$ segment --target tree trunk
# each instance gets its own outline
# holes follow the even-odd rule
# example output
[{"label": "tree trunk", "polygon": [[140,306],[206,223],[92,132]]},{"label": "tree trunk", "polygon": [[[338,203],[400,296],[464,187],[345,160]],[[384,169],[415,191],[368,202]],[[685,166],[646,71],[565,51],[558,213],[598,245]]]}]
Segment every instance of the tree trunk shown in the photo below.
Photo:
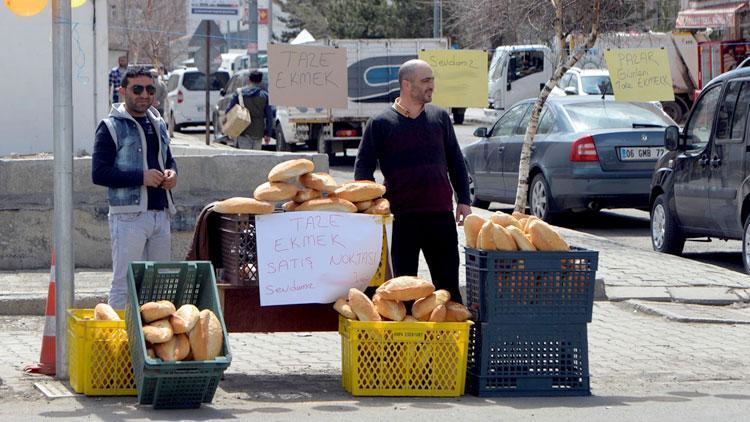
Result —
[{"label": "tree trunk", "polygon": [[[585,48],[580,48],[563,62],[564,54],[564,49],[560,49],[560,57],[555,71],[540,93],[533,107],[531,116],[525,134],[519,163],[517,192],[513,211],[524,212],[528,201],[530,162],[533,142],[538,128],[539,118],[544,105],[549,95],[567,70],[574,66],[584,54],[586,50],[594,46],[598,33],[601,4],[601,0],[596,0],[594,6],[595,20],[585,43]],[[563,13],[562,0],[551,1],[556,9],[555,27],[558,46],[563,45],[562,27]]]}]

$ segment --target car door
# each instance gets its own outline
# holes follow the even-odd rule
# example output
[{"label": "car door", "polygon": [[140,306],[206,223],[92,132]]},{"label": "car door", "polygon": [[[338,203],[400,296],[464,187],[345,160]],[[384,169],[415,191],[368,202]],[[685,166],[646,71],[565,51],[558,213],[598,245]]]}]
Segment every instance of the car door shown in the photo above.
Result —
[{"label": "car door", "polygon": [[746,153],[744,141],[750,101],[750,80],[735,80],[728,83],[718,111],[714,142],[709,163],[709,206],[714,223],[713,227],[716,231],[716,235],[738,238],[742,237],[743,223],[740,218],[739,213],[742,198],[738,197],[738,190],[745,177],[744,166],[744,160]]},{"label": "car door", "polygon": [[508,198],[510,186],[507,185],[504,169],[505,150],[508,145],[508,141],[511,137],[516,136],[516,129],[530,105],[529,103],[522,103],[514,106],[500,118],[494,127],[490,135],[487,152],[487,172],[492,181],[492,194],[493,198],[497,198],[504,199]]},{"label": "car door", "polygon": [[504,183],[507,188],[505,200],[515,201],[518,179],[518,169],[520,161],[520,157],[527,127],[532,113],[533,103],[526,103],[524,114],[519,123],[516,127],[512,136],[509,136],[502,140],[502,145],[504,153],[503,160],[502,172]]},{"label": "car door", "polygon": [[684,131],[689,149],[676,157],[674,165],[674,179],[673,188],[676,213],[681,224],[692,231],[698,233],[705,233],[712,221],[708,204],[708,192],[710,169],[711,138],[713,133],[716,112],[719,102],[720,95],[723,85],[717,84],[705,90],[694,106]]}]

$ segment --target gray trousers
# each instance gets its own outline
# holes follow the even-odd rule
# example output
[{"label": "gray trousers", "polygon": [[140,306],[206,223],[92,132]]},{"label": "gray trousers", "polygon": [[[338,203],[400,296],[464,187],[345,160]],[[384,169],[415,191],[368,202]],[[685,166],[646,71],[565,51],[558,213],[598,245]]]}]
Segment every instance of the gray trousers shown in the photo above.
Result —
[{"label": "gray trousers", "polygon": [[237,148],[241,149],[260,150],[262,149],[262,143],[263,137],[258,138],[254,138],[244,135],[240,135],[237,139]]},{"label": "gray trousers", "polygon": [[171,261],[171,218],[168,211],[156,211],[150,210],[145,212],[114,214],[109,214],[109,222],[112,245],[113,277],[108,302],[114,309],[124,309],[128,299],[128,282],[127,277],[129,264],[133,261]]}]

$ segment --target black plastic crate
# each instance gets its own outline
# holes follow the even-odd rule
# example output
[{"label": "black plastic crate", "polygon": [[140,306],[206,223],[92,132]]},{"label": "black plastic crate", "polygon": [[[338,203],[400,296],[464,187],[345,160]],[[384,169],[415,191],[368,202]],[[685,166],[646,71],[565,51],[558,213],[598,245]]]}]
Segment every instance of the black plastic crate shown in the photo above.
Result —
[{"label": "black plastic crate", "polygon": [[512,252],[484,251],[465,248],[467,305],[475,321],[513,324],[540,323],[583,323],[591,321],[593,305],[595,277],[598,261],[598,252],[575,248],[566,252],[516,251]]},{"label": "black plastic crate", "polygon": [[255,216],[247,214],[221,214],[219,227],[220,233],[222,269],[220,278],[221,282],[240,287],[253,287],[258,285],[257,242],[255,223]]},{"label": "black plastic crate", "polygon": [[[231,360],[227,331],[219,301],[213,268],[210,262],[194,261],[185,262],[131,262],[128,273],[129,299],[126,309],[126,323],[139,404],[152,404],[154,408],[198,408],[203,403],[211,403],[224,371],[229,367]],[[184,304],[193,304],[201,310],[206,309],[212,310],[221,323],[224,335],[224,341],[220,355],[212,360],[167,362],[147,356],[141,317],[139,310],[141,305],[148,301],[169,300],[178,308]]]},{"label": "black plastic crate", "polygon": [[538,324],[526,325],[512,324],[477,323],[471,328],[468,352],[467,369],[467,392],[479,396],[571,396],[590,395],[590,384],[587,341],[587,324],[566,324],[560,325]]}]

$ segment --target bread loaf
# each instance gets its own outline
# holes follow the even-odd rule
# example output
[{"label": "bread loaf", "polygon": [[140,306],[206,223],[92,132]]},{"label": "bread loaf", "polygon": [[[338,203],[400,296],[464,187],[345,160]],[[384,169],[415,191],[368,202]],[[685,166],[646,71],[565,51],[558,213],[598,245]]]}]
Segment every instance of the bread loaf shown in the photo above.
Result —
[{"label": "bread loaf", "polygon": [[167,342],[154,345],[154,352],[158,357],[167,362],[184,360],[188,355],[190,351],[190,346],[188,336],[185,334],[176,334]]},{"label": "bread loaf", "polygon": [[335,190],[336,197],[348,200],[352,202],[359,202],[369,200],[373,200],[382,196],[385,194],[386,189],[384,185],[372,182],[367,182],[357,181],[344,184]]},{"label": "bread loaf", "polygon": [[478,234],[477,239],[477,248],[481,250],[492,251],[496,250],[496,247],[494,239],[494,224],[488,219],[482,226]]},{"label": "bread loaf", "polygon": [[287,201],[282,205],[282,209],[286,212],[288,212],[295,211],[298,204],[294,201]]},{"label": "bread loaf", "polygon": [[531,222],[535,220],[540,220],[535,216],[529,216],[525,221],[524,223],[523,230],[526,234],[529,234],[529,226]]},{"label": "bread loaf", "polygon": [[406,315],[402,321],[403,322],[418,322],[420,321],[413,316],[411,315]]},{"label": "bread loaf", "polygon": [[173,337],[174,333],[169,320],[165,318],[160,320],[151,322],[143,327],[143,332],[145,340],[150,343],[155,345],[169,341]]},{"label": "bread loaf", "polygon": [[289,160],[278,164],[272,168],[268,175],[268,180],[271,182],[283,182],[296,177],[314,171],[314,163],[307,159],[295,159],[293,160]]},{"label": "bread loaf", "polygon": [[429,317],[429,322],[443,322],[445,321],[447,312],[445,304],[441,304],[436,307],[431,313]]},{"label": "bread loaf", "polygon": [[384,198],[379,198],[372,201],[372,206],[365,211],[366,214],[381,215],[390,215],[390,204],[388,200]]},{"label": "bread loaf", "polygon": [[369,201],[362,201],[354,203],[354,204],[357,208],[358,213],[359,212],[363,212],[372,206],[373,202],[374,201],[367,200]]},{"label": "bread loaf", "polygon": [[358,320],[357,316],[351,308],[347,301],[348,300],[344,298],[340,298],[334,303],[333,307],[337,312],[346,318],[354,320]]},{"label": "bread loaf", "polygon": [[463,226],[464,226],[464,229],[466,241],[466,245],[471,248],[477,248],[477,238],[482,225],[487,221],[483,218],[475,214],[470,214],[465,218]]},{"label": "bread loaf", "polygon": [[355,213],[357,209],[355,205],[349,201],[338,198],[320,198],[308,201],[298,205],[295,209],[295,211],[322,211],[345,212]]},{"label": "bread loaf", "polygon": [[254,192],[254,198],[260,201],[277,202],[291,200],[296,195],[298,190],[296,186],[285,182],[265,182],[257,187]]},{"label": "bread loaf", "polygon": [[470,311],[463,305],[459,303],[453,301],[449,301],[445,303],[446,309],[446,313],[445,322],[462,322],[468,320],[471,316]]},{"label": "bread loaf", "polygon": [[375,294],[372,300],[373,304],[380,315],[393,321],[401,321],[406,315],[406,310],[405,306],[402,302],[398,301],[383,299],[379,294]]},{"label": "bread loaf", "polygon": [[496,250],[503,251],[514,251],[519,250],[512,236],[505,227],[493,223],[493,241],[494,241]]},{"label": "bread loaf", "polygon": [[377,288],[376,292],[384,299],[402,301],[406,301],[415,300],[429,295],[434,292],[435,288],[431,282],[414,276],[400,276],[389,280]]},{"label": "bread loaf", "polygon": [[191,352],[195,360],[210,360],[215,358],[221,353],[224,337],[221,323],[214,313],[210,309],[205,309],[200,312],[198,321],[192,330],[188,334]]},{"label": "bread loaf", "polygon": [[109,305],[105,303],[100,303],[95,306],[94,313],[94,320],[115,321],[119,321],[121,319],[114,309]]},{"label": "bread loaf", "polygon": [[571,249],[565,240],[552,227],[542,220],[534,219],[528,225],[529,237],[533,245],[540,251],[568,251]]},{"label": "bread loaf", "polygon": [[511,225],[518,227],[520,229],[524,228],[523,227],[516,218],[500,211],[496,211],[491,217],[492,222],[501,226],[504,227]]},{"label": "bread loaf", "polygon": [[450,300],[450,293],[446,290],[440,289],[425,297],[416,300],[412,306],[412,315],[419,320],[426,316],[429,318],[429,316],[438,305],[444,304]]},{"label": "bread loaf", "polygon": [[523,218],[528,218],[530,215],[520,212],[516,211],[513,211],[511,215],[518,220],[522,219]]},{"label": "bread loaf", "polygon": [[330,193],[334,192],[339,186],[333,177],[327,173],[319,172],[317,173],[308,173],[301,176],[299,180],[302,185],[308,188],[314,189],[318,191]]},{"label": "bread loaf", "polygon": [[182,306],[170,316],[170,323],[175,334],[179,334],[186,333],[192,330],[199,318],[200,311],[197,307],[191,304],[186,304]]},{"label": "bread loaf", "polygon": [[349,291],[348,298],[349,305],[360,321],[381,321],[381,318],[371,300],[362,292],[355,288],[351,288]]},{"label": "bread loaf", "polygon": [[309,200],[316,199],[321,197],[320,191],[307,187],[306,187],[301,190],[299,190],[292,200],[297,203],[302,203]]},{"label": "bread loaf", "polygon": [[144,323],[148,323],[166,318],[176,311],[174,304],[172,302],[165,300],[161,300],[156,302],[147,302],[140,307],[141,316]]},{"label": "bread loaf", "polygon": [[232,197],[216,203],[212,211],[225,214],[248,214],[259,215],[272,213],[274,208],[273,204],[251,198],[237,197]]},{"label": "bread loaf", "polygon": [[514,240],[519,250],[524,251],[535,251],[537,250],[531,242],[527,236],[522,230],[515,226],[511,226],[507,227],[508,234],[509,232]]}]

